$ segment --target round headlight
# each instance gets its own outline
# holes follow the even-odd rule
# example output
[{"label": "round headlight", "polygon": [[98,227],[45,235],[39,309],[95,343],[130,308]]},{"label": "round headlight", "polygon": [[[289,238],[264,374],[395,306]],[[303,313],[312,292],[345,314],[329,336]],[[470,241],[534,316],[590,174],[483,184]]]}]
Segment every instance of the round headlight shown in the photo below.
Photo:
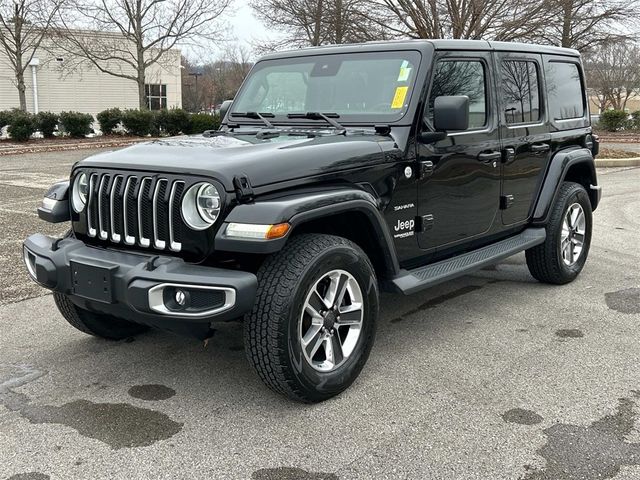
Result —
[{"label": "round headlight", "polygon": [[219,193],[215,186],[209,183],[201,182],[190,187],[184,195],[182,203],[182,215],[185,222],[189,227],[195,230],[203,230],[211,226],[216,220],[220,212],[221,200]]},{"label": "round headlight", "polygon": [[73,185],[72,192],[72,205],[75,211],[78,213],[82,212],[86,204],[88,191],[89,190],[88,179],[87,175],[85,173],[81,173],[75,180]]}]

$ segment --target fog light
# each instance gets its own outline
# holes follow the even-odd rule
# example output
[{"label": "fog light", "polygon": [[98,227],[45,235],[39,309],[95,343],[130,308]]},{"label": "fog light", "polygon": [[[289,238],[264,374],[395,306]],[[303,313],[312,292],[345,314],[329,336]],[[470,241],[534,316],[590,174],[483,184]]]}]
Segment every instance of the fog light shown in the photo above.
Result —
[{"label": "fog light", "polygon": [[236,293],[234,288],[226,287],[166,283],[156,285],[148,290],[148,302],[150,310],[167,315],[202,317],[216,314],[232,308],[236,302]]},{"label": "fog light", "polygon": [[186,292],[182,290],[178,289],[175,294],[175,301],[177,305],[183,306],[186,304],[187,296]]}]

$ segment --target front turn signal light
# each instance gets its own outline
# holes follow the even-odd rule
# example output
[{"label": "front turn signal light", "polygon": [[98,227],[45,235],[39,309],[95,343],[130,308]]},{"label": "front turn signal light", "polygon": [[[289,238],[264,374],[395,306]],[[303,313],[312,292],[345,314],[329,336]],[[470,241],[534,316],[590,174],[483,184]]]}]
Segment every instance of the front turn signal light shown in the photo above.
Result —
[{"label": "front turn signal light", "polygon": [[286,223],[279,223],[281,224],[271,225],[266,235],[266,239],[270,240],[272,239],[276,239],[284,237],[288,232],[290,228],[290,224]]},{"label": "front turn signal light", "polygon": [[283,238],[287,234],[290,229],[290,224],[286,223],[274,224],[268,225],[253,224],[229,223],[226,228],[226,237],[263,240],[273,240]]}]

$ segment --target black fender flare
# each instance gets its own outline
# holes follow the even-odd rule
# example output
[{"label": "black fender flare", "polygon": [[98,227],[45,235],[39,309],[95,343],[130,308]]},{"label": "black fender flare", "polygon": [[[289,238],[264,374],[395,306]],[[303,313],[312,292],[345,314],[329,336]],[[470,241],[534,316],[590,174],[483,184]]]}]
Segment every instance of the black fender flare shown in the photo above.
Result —
[{"label": "black fender flare", "polygon": [[[218,230],[215,240],[215,249],[220,251],[269,254],[281,250],[289,237],[297,227],[309,221],[346,212],[359,212],[365,216],[376,234],[376,242],[381,251],[386,270],[392,275],[400,271],[393,240],[378,205],[378,200],[372,193],[352,187],[339,186],[307,189],[279,194],[259,199],[252,203],[236,205],[225,219],[224,223]],[[285,237],[275,240],[241,239],[226,236],[226,226],[230,223],[275,224],[289,222],[292,227]]]},{"label": "black fender flare", "polygon": [[561,185],[570,169],[579,164],[588,171],[589,183],[586,187],[590,198],[593,211],[597,207],[600,197],[600,191],[598,186],[593,155],[589,149],[576,147],[572,149],[559,151],[551,160],[533,214],[533,224],[542,225],[547,222],[551,207],[555,202]]}]

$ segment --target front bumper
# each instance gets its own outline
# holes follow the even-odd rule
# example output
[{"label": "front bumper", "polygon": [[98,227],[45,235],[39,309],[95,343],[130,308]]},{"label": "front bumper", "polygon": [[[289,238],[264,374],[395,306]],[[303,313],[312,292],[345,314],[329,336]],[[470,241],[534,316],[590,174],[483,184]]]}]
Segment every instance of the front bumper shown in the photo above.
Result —
[{"label": "front bumper", "polygon": [[[252,309],[257,287],[257,279],[253,273],[189,264],[179,258],[119,251],[110,249],[91,247],[74,238],[54,239],[37,233],[27,238],[23,244],[25,261],[30,274],[41,285],[51,290],[68,295],[73,302],[82,308],[169,330],[179,331],[195,324],[208,328],[209,324],[214,321],[235,319]],[[199,308],[182,307],[174,302],[176,290],[184,291],[189,300],[192,294]]]}]

